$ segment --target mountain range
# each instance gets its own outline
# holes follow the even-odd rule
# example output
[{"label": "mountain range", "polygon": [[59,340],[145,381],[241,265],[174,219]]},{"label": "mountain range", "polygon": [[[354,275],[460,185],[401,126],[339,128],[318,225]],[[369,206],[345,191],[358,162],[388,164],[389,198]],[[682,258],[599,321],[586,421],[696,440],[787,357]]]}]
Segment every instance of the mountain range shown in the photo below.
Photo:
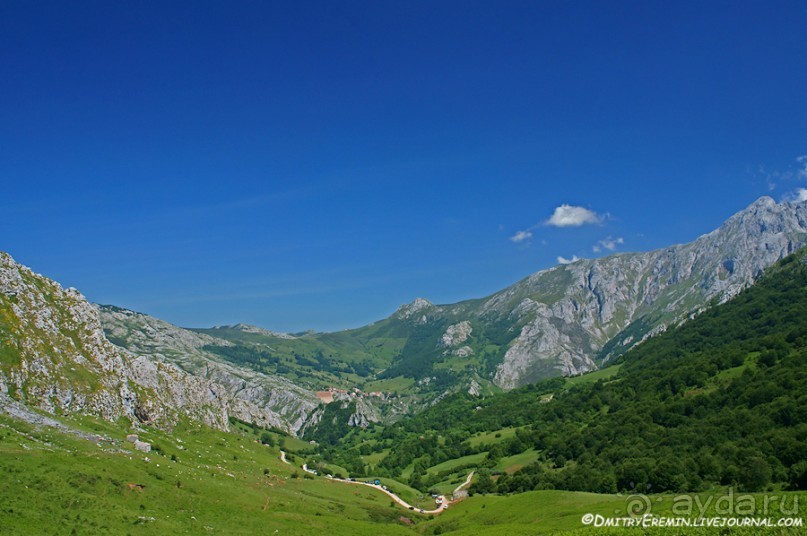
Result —
[{"label": "mountain range", "polygon": [[765,196],[727,220],[721,227],[689,243],[643,253],[623,253],[590,260],[586,259],[540,271],[491,296],[449,305],[436,305],[421,297],[401,307],[390,317],[361,328],[333,333],[282,334],[244,325],[189,330],[119,307],[90,305],[76,289],[65,289],[15,262],[8,254],[0,254],[0,392],[53,413],[94,413],[110,420],[125,417],[169,427],[184,415],[224,429],[232,418],[301,435],[313,428],[326,412],[315,391],[329,390],[342,405],[351,404],[353,424],[390,419],[420,409],[459,389],[476,394],[505,390],[554,376],[578,374],[606,366],[634,345],[693,316],[713,304],[725,302],[755,281],[766,267],[807,244],[807,203],[778,203]]}]

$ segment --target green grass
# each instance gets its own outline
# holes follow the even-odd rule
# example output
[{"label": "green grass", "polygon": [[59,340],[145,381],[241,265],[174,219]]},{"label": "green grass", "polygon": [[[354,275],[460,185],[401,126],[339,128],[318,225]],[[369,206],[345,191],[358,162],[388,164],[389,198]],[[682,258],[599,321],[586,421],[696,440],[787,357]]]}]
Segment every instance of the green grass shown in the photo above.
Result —
[{"label": "green grass", "polygon": [[624,501],[617,497],[592,494],[552,491],[537,491],[507,497],[497,496],[475,496],[459,503],[450,508],[437,519],[429,523],[432,533],[448,533],[455,535],[490,534],[510,535],[531,534],[552,534],[558,531],[582,528],[581,518],[583,514],[589,512],[613,515],[613,511],[623,505]]},{"label": "green grass", "polygon": [[[380,478],[381,483],[386,486],[402,499],[411,505],[425,510],[434,508],[434,502],[431,497],[407,485],[395,480],[388,478]],[[402,514],[405,510],[398,508]],[[384,495],[384,497],[390,500],[388,496]]]},{"label": "green grass", "polygon": [[509,427],[494,431],[482,433],[472,436],[469,440],[470,447],[476,447],[483,444],[493,444],[501,442],[514,437],[517,429],[517,427]]},{"label": "green grass", "polygon": [[[275,534],[305,535],[325,532],[336,535],[423,534],[553,534],[567,531],[596,535],[600,532],[584,529],[580,519],[585,512],[612,516],[624,513],[627,497],[558,491],[538,491],[510,496],[474,496],[449,508],[439,516],[422,516],[392,504],[388,496],[365,486],[347,484],[319,477],[302,479],[302,470],[279,461],[278,449],[258,444],[252,434],[224,433],[183,421],[171,434],[150,428],[138,431],[140,438],[149,441],[161,451],[144,454],[133,450],[123,439],[130,430],[124,419],[115,424],[86,417],[61,419],[73,427],[106,438],[90,441],[49,428],[38,428],[0,415],[0,524],[3,534]],[[380,479],[403,499],[419,508],[432,509],[434,504],[431,498],[397,481]],[[653,496],[653,513],[670,514],[674,500],[671,495]],[[474,461],[473,457],[465,457],[432,467],[436,472]],[[671,529],[656,534],[713,534],[718,532],[677,532]],[[406,516],[416,523],[414,527],[405,527],[399,517]],[[799,534],[795,531],[767,531],[766,535]],[[800,501],[807,506],[807,493],[798,493]],[[512,464],[522,455],[501,459]],[[457,486],[446,480],[446,492]],[[734,531],[730,534],[755,534],[748,531]],[[759,505],[763,495],[754,494]],[[777,492],[778,496],[794,494]]]},{"label": "green grass", "polygon": [[320,474],[324,476],[324,475],[328,474],[335,475],[340,475],[344,478],[349,475],[349,471],[343,467],[332,463],[324,463]]},{"label": "green grass", "polygon": [[283,444],[283,449],[287,452],[295,453],[309,449],[313,446],[301,439],[294,437],[286,436],[278,439],[278,445],[282,438]]},{"label": "green grass", "polygon": [[511,456],[501,458],[494,468],[494,470],[501,471],[505,471],[511,473],[526,465],[530,464],[538,460],[539,455],[540,454],[533,449],[529,449],[521,453]]},{"label": "green grass", "polygon": [[[720,529],[674,528],[646,529],[609,529],[586,527],[582,522],[582,516],[587,513],[598,514],[604,517],[625,517],[628,502],[635,500],[636,496],[603,495],[590,493],[549,490],[529,492],[511,496],[475,496],[454,505],[438,517],[418,527],[419,531],[425,534],[449,533],[453,536],[478,535],[544,535],[561,533],[578,534],[627,534],[680,536],[692,534],[749,534],[770,536],[803,534],[804,529],[761,529],[751,530],[733,529],[729,532]],[[649,497],[652,514],[659,516],[675,516],[684,501],[672,495],[655,495]],[[703,494],[697,495],[702,504],[706,504],[711,496],[710,506],[704,510],[705,517],[717,515],[714,506],[719,498],[729,496],[723,491],[709,495]],[[796,516],[778,513],[776,500],[768,516],[758,517],[804,517],[805,505]],[[787,507],[793,506],[794,496],[798,495],[798,502],[807,505],[807,493],[802,492],[797,494],[788,494],[785,503]],[[762,512],[763,494],[751,494],[757,504],[757,512]],[[699,510],[695,507],[690,515],[681,516],[690,519],[698,517]],[[783,493],[776,493],[781,500]],[[689,503],[694,503],[694,495]]]},{"label": "green grass", "polygon": [[622,365],[621,362],[620,364],[614,365],[578,376],[566,378],[566,386],[572,386],[593,383],[600,380],[612,378],[618,373]]},{"label": "green grass", "polygon": [[365,384],[364,389],[365,392],[372,392],[376,391],[387,392],[395,392],[397,393],[405,391],[414,385],[414,379],[401,376],[388,379],[372,381]]},{"label": "green grass", "polygon": [[447,471],[467,465],[474,465],[479,463],[485,459],[487,455],[487,451],[479,453],[448,460],[439,464],[432,466],[427,469],[427,474],[436,474]]},{"label": "green grass", "polygon": [[375,467],[379,463],[389,454],[390,449],[385,449],[379,452],[375,452],[369,455],[362,456],[362,460],[366,463],[373,467]]},{"label": "green grass", "polygon": [[0,416],[0,505],[0,524],[3,534],[71,533],[110,533],[193,534],[211,532],[234,534],[266,533],[307,534],[327,531],[333,534],[409,533],[397,519],[405,510],[391,507],[387,496],[371,489],[316,479],[290,478],[296,469],[279,461],[278,450],[258,444],[253,439],[186,424],[169,434],[154,430],[140,431],[140,437],[160,447],[162,453],[137,453],[123,439],[128,430],[109,423],[94,422],[86,418],[75,420],[75,426],[110,436],[115,442],[95,443],[46,428],[40,430]]}]

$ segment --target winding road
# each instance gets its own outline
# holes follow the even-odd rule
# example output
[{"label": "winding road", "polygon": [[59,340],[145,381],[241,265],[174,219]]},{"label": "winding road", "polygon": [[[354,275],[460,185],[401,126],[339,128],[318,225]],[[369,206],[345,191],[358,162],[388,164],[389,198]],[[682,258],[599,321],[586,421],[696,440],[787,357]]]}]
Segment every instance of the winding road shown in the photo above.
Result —
[{"label": "winding road", "polygon": [[333,480],[350,484],[357,484],[371,487],[380,491],[386,494],[396,502],[405,508],[411,510],[424,514],[439,514],[448,507],[448,502],[445,496],[441,495],[438,498],[440,506],[433,510],[424,510],[411,505],[387,489],[382,488],[382,486],[364,482],[344,480],[333,478]]},{"label": "winding road", "polygon": [[[438,496],[436,500],[438,507],[432,510],[424,510],[415,506],[411,505],[381,485],[377,485],[373,483],[342,479],[329,476],[326,476],[327,479],[348,484],[364,485],[380,491],[386,494],[397,503],[407,509],[424,514],[439,514],[449,507],[450,501],[443,495]],[[456,492],[469,484],[474,473],[473,470],[468,476],[463,484],[461,484],[453,491]],[[317,472],[308,468],[306,464],[302,464],[302,469],[311,474],[317,475]],[[281,459],[286,462],[284,454],[281,450]]]}]

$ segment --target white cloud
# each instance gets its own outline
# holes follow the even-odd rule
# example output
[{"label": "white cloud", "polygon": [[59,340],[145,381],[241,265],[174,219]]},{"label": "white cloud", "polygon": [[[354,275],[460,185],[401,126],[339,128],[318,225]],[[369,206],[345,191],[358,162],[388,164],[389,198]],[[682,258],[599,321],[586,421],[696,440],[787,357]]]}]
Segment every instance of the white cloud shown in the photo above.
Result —
[{"label": "white cloud", "polygon": [[599,253],[604,249],[610,251],[615,251],[619,245],[624,244],[624,239],[621,237],[613,238],[610,236],[606,238],[597,242],[592,248],[593,251]]},{"label": "white cloud", "polygon": [[514,234],[510,239],[513,243],[520,243],[533,237],[533,233],[529,230],[525,230],[523,231],[519,231]]},{"label": "white cloud", "polygon": [[557,261],[559,264],[563,264],[563,265],[572,263],[577,261],[581,259],[575,255],[573,255],[571,259],[563,258],[565,257],[559,256],[557,257]]},{"label": "white cloud", "polygon": [[[548,226],[561,227],[578,227],[587,224],[600,224],[610,217],[608,213],[600,214],[584,207],[566,204],[562,204],[554,209],[553,213],[550,218],[542,223],[538,223],[523,230],[518,231],[508,239],[515,243],[520,243],[530,241],[534,236],[533,230],[540,228],[543,225]],[[541,244],[547,244],[543,239]]]},{"label": "white cloud", "polygon": [[[763,177],[766,182],[768,189],[771,191],[775,190],[780,184],[797,181],[807,180],[807,154],[795,158],[796,166],[790,165],[786,170],[779,170],[767,171],[761,166],[757,172],[757,174]],[[792,201],[789,195],[784,196],[784,200]]]},{"label": "white cloud", "polygon": [[594,224],[601,223],[603,217],[593,211],[583,207],[564,204],[556,207],[552,215],[546,223],[548,225],[558,227],[572,227],[581,226],[585,224]]},{"label": "white cloud", "polygon": [[807,201],[807,188],[798,188],[793,191],[789,192],[782,196],[781,200],[785,202],[801,203]]},{"label": "white cloud", "polygon": [[796,160],[801,168],[798,171],[798,177],[801,179],[807,179],[807,155],[803,155],[796,158]]}]

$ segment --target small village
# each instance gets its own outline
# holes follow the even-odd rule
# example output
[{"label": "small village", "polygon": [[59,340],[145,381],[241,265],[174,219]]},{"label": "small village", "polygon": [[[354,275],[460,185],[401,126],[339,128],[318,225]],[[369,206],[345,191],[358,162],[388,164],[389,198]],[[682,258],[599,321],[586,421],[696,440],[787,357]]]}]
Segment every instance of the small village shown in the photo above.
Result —
[{"label": "small village", "polygon": [[367,393],[356,387],[348,390],[330,387],[325,390],[315,392],[316,397],[324,404],[329,404],[336,400],[363,399],[369,397],[376,398],[380,400],[385,401],[391,398],[392,394],[379,391],[374,391]]}]

